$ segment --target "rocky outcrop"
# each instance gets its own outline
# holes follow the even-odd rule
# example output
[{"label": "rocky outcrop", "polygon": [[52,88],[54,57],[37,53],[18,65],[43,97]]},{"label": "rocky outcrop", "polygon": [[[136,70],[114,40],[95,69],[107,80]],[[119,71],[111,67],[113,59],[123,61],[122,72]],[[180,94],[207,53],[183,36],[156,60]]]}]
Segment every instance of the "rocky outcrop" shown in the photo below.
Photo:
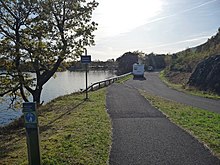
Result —
[{"label": "rocky outcrop", "polygon": [[216,56],[212,56],[199,63],[189,79],[188,84],[191,86],[197,87],[198,89],[202,90],[215,92],[219,94],[220,94],[220,55],[214,55]]}]

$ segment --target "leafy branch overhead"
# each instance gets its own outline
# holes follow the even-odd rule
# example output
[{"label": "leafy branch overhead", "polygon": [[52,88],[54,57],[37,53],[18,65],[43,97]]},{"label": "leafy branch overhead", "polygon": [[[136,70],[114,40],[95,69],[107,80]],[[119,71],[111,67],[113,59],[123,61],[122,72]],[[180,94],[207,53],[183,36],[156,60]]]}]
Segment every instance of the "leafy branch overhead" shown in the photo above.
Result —
[{"label": "leafy branch overhead", "polygon": [[[66,59],[73,59],[82,53],[84,47],[94,45],[94,35],[92,34],[97,28],[97,23],[92,21],[92,13],[99,4],[95,1],[89,2],[85,0],[48,0],[44,1],[40,0],[0,0],[0,54],[1,64],[5,71],[0,76],[1,85],[0,86],[0,96],[7,94],[19,92],[21,95],[24,101],[29,101],[26,92],[30,93],[33,97],[33,101],[40,103],[40,97],[43,86],[55,73],[62,62]],[[34,78],[23,72],[22,65],[27,62],[31,64],[31,69],[35,74]]]}]

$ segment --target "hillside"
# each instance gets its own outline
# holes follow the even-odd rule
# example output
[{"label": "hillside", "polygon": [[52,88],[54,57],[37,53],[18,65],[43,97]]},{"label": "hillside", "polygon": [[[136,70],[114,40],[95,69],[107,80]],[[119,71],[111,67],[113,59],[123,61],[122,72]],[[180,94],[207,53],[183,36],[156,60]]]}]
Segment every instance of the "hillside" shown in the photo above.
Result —
[{"label": "hillside", "polygon": [[195,47],[186,49],[186,50],[173,54],[171,58],[170,62],[166,69],[166,76],[171,82],[181,84],[187,84],[189,79],[191,75],[194,71],[199,63],[210,57],[215,55],[220,54],[220,29],[219,27],[217,34],[213,36],[206,42],[205,43]]}]

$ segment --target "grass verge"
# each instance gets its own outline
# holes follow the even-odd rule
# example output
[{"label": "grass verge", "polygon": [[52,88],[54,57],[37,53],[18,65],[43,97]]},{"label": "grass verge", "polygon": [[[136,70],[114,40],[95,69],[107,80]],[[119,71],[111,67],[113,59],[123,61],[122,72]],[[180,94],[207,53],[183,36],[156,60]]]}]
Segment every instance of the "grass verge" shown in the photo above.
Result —
[{"label": "grass verge", "polygon": [[167,78],[165,76],[164,70],[160,72],[160,79],[168,86],[176,90],[187,93],[193,95],[207,98],[214,99],[220,99],[220,96],[216,94],[209,92],[197,90],[196,88],[190,87],[185,86],[187,85],[180,84],[176,84],[169,82]]},{"label": "grass verge", "polygon": [[[66,96],[60,97],[56,99],[39,109],[39,119],[40,131],[42,163],[44,165],[67,165],[71,164],[84,165],[103,165],[108,163],[111,141],[111,124],[110,119],[106,111],[105,102],[105,96],[106,92],[104,87],[103,89],[89,93],[89,100],[84,101],[84,94],[73,94]],[[19,129],[1,130],[0,153],[0,164],[27,164],[27,152],[25,132],[24,127]]]},{"label": "grass verge", "polygon": [[131,74],[126,76],[122,78],[120,78],[120,79],[115,82],[117,83],[123,83],[128,80],[134,77],[133,76],[132,74]]},{"label": "grass verge", "polygon": [[194,136],[201,142],[208,146],[213,153],[218,157],[220,158],[220,114],[219,114],[212,112],[189,106],[169,100],[141,91],[141,93],[144,97],[150,101],[152,105],[161,111],[173,122],[190,133]]}]

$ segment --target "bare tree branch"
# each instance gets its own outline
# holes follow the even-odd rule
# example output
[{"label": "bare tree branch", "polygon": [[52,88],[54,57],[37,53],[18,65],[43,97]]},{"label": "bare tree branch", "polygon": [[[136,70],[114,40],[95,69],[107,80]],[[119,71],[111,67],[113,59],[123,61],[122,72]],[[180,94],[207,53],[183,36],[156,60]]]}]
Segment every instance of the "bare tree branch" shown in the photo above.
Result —
[{"label": "bare tree branch", "polygon": [[3,33],[5,33],[5,35],[13,40],[15,39],[15,37],[9,34],[11,33],[8,32],[3,28],[2,27],[0,24],[0,28]]},{"label": "bare tree branch", "polygon": [[17,91],[20,87],[20,85],[17,85],[15,88],[11,89],[8,90],[2,93],[0,93],[0,97],[2,97],[11,92],[12,92],[12,93]]},{"label": "bare tree branch", "polygon": [[21,84],[20,88],[20,92],[22,97],[25,102],[29,102],[29,101],[25,95],[24,90]]},{"label": "bare tree branch", "polygon": [[11,10],[4,2],[5,1],[1,0],[0,1],[5,9],[16,19],[17,17],[16,16]]}]

